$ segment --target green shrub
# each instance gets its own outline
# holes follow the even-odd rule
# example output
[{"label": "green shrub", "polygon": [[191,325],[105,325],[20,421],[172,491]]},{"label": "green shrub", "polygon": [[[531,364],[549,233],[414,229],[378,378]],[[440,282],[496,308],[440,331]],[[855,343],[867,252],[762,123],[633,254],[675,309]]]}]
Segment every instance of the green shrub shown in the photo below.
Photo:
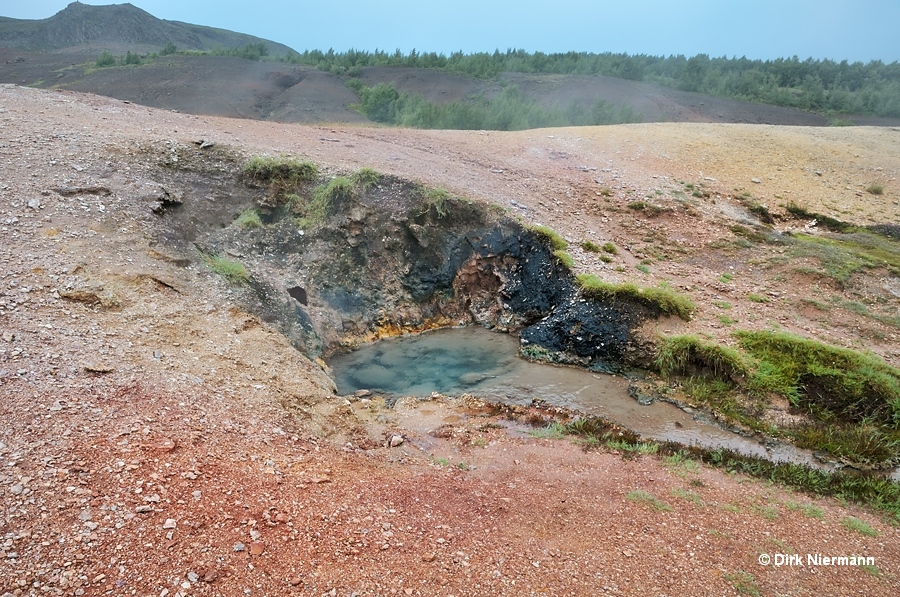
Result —
[{"label": "green shrub", "polygon": [[611,124],[627,122],[639,122],[642,118],[629,106],[615,106],[601,99],[596,101],[589,110],[574,102],[567,108],[545,107],[522,92],[514,85],[506,85],[498,95],[491,97],[482,95],[457,102],[434,103],[419,95],[411,95],[399,92],[392,84],[379,83],[372,87],[366,87],[357,79],[351,79],[347,84],[358,94],[360,102],[356,108],[374,122],[418,128],[485,130],[519,130],[542,127]]},{"label": "green shrub", "polygon": [[747,297],[749,301],[756,303],[766,303],[770,302],[768,298],[762,295],[755,294],[750,292]]},{"label": "green shrub", "polygon": [[883,184],[874,183],[869,186],[866,189],[867,192],[873,195],[879,195],[883,194],[884,190]]},{"label": "green shrub", "polygon": [[618,254],[618,250],[614,244],[610,242],[606,242],[602,247],[603,250],[607,253],[614,255]]},{"label": "green shrub", "polygon": [[587,240],[580,242],[581,247],[585,252],[600,253],[602,250],[602,248],[594,242]]},{"label": "green shrub", "polygon": [[544,239],[550,246],[553,250],[564,251],[568,249],[568,242],[555,231],[548,227],[540,225],[533,225],[528,228],[530,232]]},{"label": "green shrub", "polygon": [[264,42],[257,42],[238,47],[219,48],[211,52],[216,55],[235,56],[250,60],[257,61],[269,55],[268,48]]},{"label": "green shrub", "polygon": [[620,300],[633,301],[646,306],[657,313],[669,315],[676,315],[686,321],[690,320],[695,310],[693,302],[685,296],[681,295],[670,289],[659,287],[650,287],[642,289],[631,283],[617,284],[608,283],[593,274],[581,274],[576,278],[584,297],[594,300],[604,300],[615,301]]},{"label": "green shrub", "polygon": [[123,60],[123,63],[127,65],[135,65],[140,64],[140,57],[137,53],[133,53],[129,50]]},{"label": "green shrub", "polygon": [[391,84],[379,83],[372,87],[360,86],[358,90],[362,112],[373,121],[392,124],[398,122],[398,115],[401,105],[401,95]]},{"label": "green shrub", "polygon": [[107,52],[102,52],[96,61],[96,67],[107,67],[115,65],[116,61],[115,57],[111,53]]},{"label": "green shrub", "polygon": [[171,41],[166,44],[166,46],[160,50],[159,55],[164,56],[175,54],[177,51],[177,47]]}]

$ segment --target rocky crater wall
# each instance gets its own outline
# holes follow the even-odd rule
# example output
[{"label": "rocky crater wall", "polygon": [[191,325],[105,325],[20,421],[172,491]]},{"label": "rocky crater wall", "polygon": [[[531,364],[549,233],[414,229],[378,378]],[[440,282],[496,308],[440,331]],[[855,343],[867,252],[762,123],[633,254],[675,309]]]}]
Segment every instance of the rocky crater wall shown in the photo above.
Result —
[{"label": "rocky crater wall", "polygon": [[[647,348],[635,333],[642,322],[655,315],[647,306],[632,301],[582,298],[571,272],[553,253],[544,236],[509,217],[499,208],[444,195],[429,199],[427,190],[412,182],[382,175],[376,184],[334,197],[322,222],[302,228],[290,209],[273,201],[267,189],[246,184],[233,170],[212,172],[171,170],[169,186],[178,199],[158,209],[160,241],[176,248],[197,263],[207,254],[243,264],[248,273],[244,284],[235,284],[231,290],[239,301],[290,338],[295,347],[314,358],[383,337],[438,327],[477,324],[500,331],[519,334],[526,354],[536,358],[576,363],[601,370],[612,370],[647,360]],[[250,210],[259,215],[259,225],[241,225],[239,215]],[[221,196],[217,209],[211,209],[211,188]]]}]

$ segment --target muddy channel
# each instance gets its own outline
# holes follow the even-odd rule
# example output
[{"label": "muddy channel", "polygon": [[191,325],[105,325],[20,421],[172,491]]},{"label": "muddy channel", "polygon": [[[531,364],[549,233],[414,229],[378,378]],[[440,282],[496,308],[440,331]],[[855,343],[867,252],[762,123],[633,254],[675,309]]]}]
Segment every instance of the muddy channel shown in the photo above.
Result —
[{"label": "muddy channel", "polygon": [[776,461],[802,463],[819,468],[827,467],[809,452],[787,445],[764,446],[755,440],[721,428],[698,413],[684,410],[669,402],[657,401],[645,405],[638,402],[628,392],[629,381],[625,377],[593,372],[580,368],[529,361],[518,356],[520,340],[514,336],[471,327],[444,329],[367,344],[355,351],[334,356],[329,361],[340,394],[349,395],[358,390],[370,390],[386,397],[389,403],[405,396],[428,397],[434,392],[451,396],[469,394],[485,400],[511,404],[527,405],[537,401],[593,416],[600,416],[629,428],[648,439],[714,448],[722,447]]}]

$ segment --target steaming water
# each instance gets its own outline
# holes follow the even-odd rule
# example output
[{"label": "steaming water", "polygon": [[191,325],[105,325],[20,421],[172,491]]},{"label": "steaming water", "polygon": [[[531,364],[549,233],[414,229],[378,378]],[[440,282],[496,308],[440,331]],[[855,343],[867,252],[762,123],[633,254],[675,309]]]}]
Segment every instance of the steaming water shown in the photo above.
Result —
[{"label": "steaming water", "polygon": [[360,389],[369,389],[392,396],[430,396],[433,391],[448,395],[470,394],[489,400],[528,405],[535,397],[554,405],[576,410],[591,415],[600,415],[632,429],[647,438],[713,447],[725,447],[777,461],[793,461],[823,467],[809,452],[785,445],[768,449],[757,442],[693,417],[671,404],[659,402],[644,406],[628,396],[626,379],[575,368],[528,362],[518,357],[518,339],[509,335],[490,332],[481,328],[471,327],[435,331],[419,335],[380,341],[363,347],[354,352],[333,357],[329,364],[334,372],[339,393],[348,394]]}]

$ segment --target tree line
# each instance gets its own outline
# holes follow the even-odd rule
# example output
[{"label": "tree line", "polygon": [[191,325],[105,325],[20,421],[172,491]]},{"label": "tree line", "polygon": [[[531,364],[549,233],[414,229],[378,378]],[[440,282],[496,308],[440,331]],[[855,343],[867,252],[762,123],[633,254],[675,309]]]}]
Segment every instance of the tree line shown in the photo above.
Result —
[{"label": "tree line", "polygon": [[337,74],[354,76],[367,66],[399,66],[442,69],[479,78],[496,78],[504,72],[585,75],[604,75],[639,81],[645,81],[716,96],[804,109],[829,114],[864,114],[900,118],[900,62],[885,63],[877,60],[866,63],[794,57],[763,61],[745,58],[711,57],[701,54],[688,58],[682,55],[659,56],[577,52],[549,53],[513,50],[465,54],[458,52],[448,55],[436,53],[365,51],[351,49],[345,52],[312,50],[291,54],[280,59],[293,63],[309,65]]}]

